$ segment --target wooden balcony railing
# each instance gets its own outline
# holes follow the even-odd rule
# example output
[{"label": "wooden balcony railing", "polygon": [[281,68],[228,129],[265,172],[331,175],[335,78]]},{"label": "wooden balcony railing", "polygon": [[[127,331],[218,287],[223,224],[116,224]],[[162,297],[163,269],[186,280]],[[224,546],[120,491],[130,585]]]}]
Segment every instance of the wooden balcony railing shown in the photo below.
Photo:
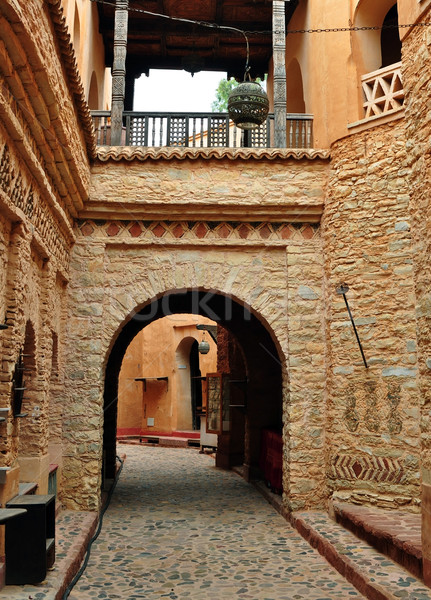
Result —
[{"label": "wooden balcony railing", "polygon": [[[246,132],[238,128],[230,121],[227,113],[185,113],[137,112],[125,111],[122,144],[127,146],[162,147],[182,147],[201,148],[228,147],[232,148],[241,147],[263,148],[274,147],[274,120],[273,115],[269,115],[265,123],[257,129]],[[308,149],[313,147],[313,116],[308,114],[287,114],[287,147],[294,149]],[[110,145],[110,111],[91,111],[95,129],[97,145]]]},{"label": "wooden balcony railing", "polygon": [[387,113],[394,112],[402,108],[404,101],[404,92],[401,73],[401,62],[364,75],[361,79],[365,99],[364,103],[365,119],[383,115]]}]

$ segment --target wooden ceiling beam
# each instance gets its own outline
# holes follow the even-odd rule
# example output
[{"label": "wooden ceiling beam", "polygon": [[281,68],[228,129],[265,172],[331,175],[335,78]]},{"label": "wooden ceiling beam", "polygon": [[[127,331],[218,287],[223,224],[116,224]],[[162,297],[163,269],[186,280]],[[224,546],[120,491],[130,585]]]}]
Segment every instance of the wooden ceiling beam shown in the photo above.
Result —
[{"label": "wooden ceiling beam", "polygon": [[[249,35],[250,49],[250,61],[254,76],[256,71],[267,70],[268,61],[272,54],[272,0],[213,0],[203,3],[199,0],[191,0],[187,3],[182,0],[129,0],[129,28],[127,56],[128,62],[139,65],[145,60],[145,68],[155,68],[162,63],[177,69],[181,67],[181,58],[193,52],[204,54],[206,62],[205,69],[212,70],[216,68],[221,70],[236,69],[242,79],[246,53],[244,37],[238,32],[205,28],[199,25],[158,18],[138,12],[133,12],[133,8],[145,9],[156,13],[194,19],[198,19],[206,15],[205,21],[249,31],[261,31],[261,35]],[[98,3],[100,30],[104,40],[107,66],[112,64],[113,42],[114,8],[107,4]],[[291,0],[285,4],[287,23],[298,4],[298,0]]]},{"label": "wooden ceiling beam", "polygon": [[[215,23],[219,25],[222,21],[223,15],[223,0],[216,0],[216,6]],[[220,37],[216,35],[217,36],[213,36],[214,40],[213,51],[213,56],[216,57],[219,51],[219,43]]]},{"label": "wooden ceiling beam", "polygon": [[[166,33],[161,32],[161,41],[160,45],[162,56],[166,56],[167,52],[166,45]],[[158,12],[161,14],[165,14],[165,7],[164,0],[158,0],[157,2]]]}]

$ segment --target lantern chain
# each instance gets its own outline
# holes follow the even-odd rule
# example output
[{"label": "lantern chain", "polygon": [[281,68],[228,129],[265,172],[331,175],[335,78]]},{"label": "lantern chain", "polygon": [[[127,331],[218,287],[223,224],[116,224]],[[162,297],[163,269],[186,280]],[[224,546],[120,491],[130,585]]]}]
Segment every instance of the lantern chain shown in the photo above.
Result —
[{"label": "lantern chain", "polygon": [[[421,22],[405,24],[397,24],[389,23],[378,26],[354,26],[350,24],[346,27],[323,28],[305,29],[287,29],[285,34],[301,34],[345,32],[366,31],[375,31],[387,29],[396,29],[422,27],[431,27],[431,21],[429,22]],[[210,28],[234,31],[244,36],[248,46],[248,40],[247,35],[273,35],[273,30],[244,30],[237,28],[204,21],[175,17],[138,8],[129,6],[128,11],[145,14],[159,18],[183,22]],[[93,2],[109,6],[116,6],[115,0],[90,0]]]}]

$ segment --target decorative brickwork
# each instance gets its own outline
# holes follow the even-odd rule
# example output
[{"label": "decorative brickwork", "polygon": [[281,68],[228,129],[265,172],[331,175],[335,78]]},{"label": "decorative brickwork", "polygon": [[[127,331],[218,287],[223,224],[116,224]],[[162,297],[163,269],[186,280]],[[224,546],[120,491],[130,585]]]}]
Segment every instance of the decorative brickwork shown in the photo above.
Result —
[{"label": "decorative brickwork", "polygon": [[159,221],[152,222],[138,221],[119,221],[108,223],[89,220],[77,222],[79,232],[82,236],[96,239],[111,238],[115,237],[125,241],[133,241],[140,242],[155,239],[163,239],[164,242],[181,240],[185,242],[201,240],[211,241],[224,240],[229,242],[234,241],[246,240],[250,242],[287,242],[309,240],[319,236],[319,226],[300,223],[287,224],[283,223],[262,223],[212,222],[201,221],[197,222]]},{"label": "decorative brickwork", "polygon": [[329,476],[334,479],[352,481],[371,481],[376,483],[401,484],[404,471],[400,461],[386,457],[373,457],[365,455],[359,456],[353,456],[346,454],[340,454],[332,458],[332,468]]},{"label": "decorative brickwork", "polygon": [[8,145],[2,142],[0,136],[0,189],[4,194],[3,198],[6,203],[10,204],[12,209],[19,209],[24,217],[34,226],[39,242],[46,251],[46,256],[55,256],[64,274],[68,272],[69,254],[73,236],[71,229],[62,230],[60,221],[55,217],[55,213],[48,205],[40,193],[37,185],[24,166],[10,150]]},{"label": "decorative brickwork", "polygon": [[[325,411],[324,404],[324,350],[322,320],[323,276],[320,233],[318,225],[263,222],[199,221],[85,221],[80,222],[80,234],[72,254],[73,271],[69,288],[70,296],[69,335],[65,414],[67,426],[64,431],[66,480],[63,500],[70,506],[75,506],[77,496],[81,506],[90,507],[96,502],[99,477],[100,443],[94,423],[100,422],[104,373],[101,368],[119,331],[140,307],[170,290],[201,289],[226,295],[250,306],[277,340],[284,377],[283,390],[283,407],[286,425],[285,442],[294,457],[291,469],[285,472],[285,489],[290,490],[288,501],[292,506],[305,507],[322,504],[325,495],[323,441]],[[302,414],[298,410],[299,402],[313,406],[311,420],[307,420],[308,409]],[[84,442],[76,444],[76,426]],[[286,300],[291,308],[287,321]],[[83,396],[89,401],[82,403]]]}]

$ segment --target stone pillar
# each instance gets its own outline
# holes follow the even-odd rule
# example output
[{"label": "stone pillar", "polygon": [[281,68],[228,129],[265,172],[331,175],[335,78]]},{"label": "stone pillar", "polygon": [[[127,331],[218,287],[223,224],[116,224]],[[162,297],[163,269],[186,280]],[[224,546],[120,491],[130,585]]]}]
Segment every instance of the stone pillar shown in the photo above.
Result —
[{"label": "stone pillar", "polygon": [[273,0],[273,55],[274,73],[273,77],[274,95],[274,139],[275,147],[280,148],[286,148],[286,79],[285,56],[286,45],[285,40],[285,0]]},{"label": "stone pillar", "polygon": [[111,114],[111,145],[116,146],[121,145],[125,89],[127,42],[128,20],[128,0],[116,0],[114,35],[114,53],[112,73],[112,91]]}]

